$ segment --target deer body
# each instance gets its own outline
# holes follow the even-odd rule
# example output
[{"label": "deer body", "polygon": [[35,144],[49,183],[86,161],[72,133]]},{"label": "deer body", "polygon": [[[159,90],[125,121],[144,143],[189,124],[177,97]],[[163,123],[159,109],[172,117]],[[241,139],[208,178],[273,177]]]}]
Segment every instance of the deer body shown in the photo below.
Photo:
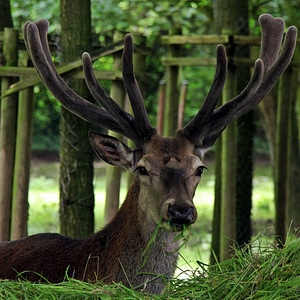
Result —
[{"label": "deer body", "polygon": [[98,84],[93,71],[91,57],[86,53],[82,54],[83,68],[87,85],[92,95],[98,102],[100,107],[89,102],[74,92],[58,74],[52,61],[47,39],[48,21],[42,20],[35,23],[27,22],[23,29],[24,38],[28,51],[42,81],[63,106],[79,117],[91,123],[117,132],[133,141],[136,147],[132,150],[116,138],[90,131],[89,138],[91,145],[99,157],[111,165],[123,167],[134,173],[134,179],[125,201],[114,219],[102,230],[86,240],[76,240],[56,234],[39,234],[15,241],[0,243],[0,279],[16,279],[19,275],[33,281],[47,280],[51,282],[58,282],[64,280],[66,274],[77,279],[93,282],[100,280],[107,283],[120,282],[130,287],[139,288],[151,293],[159,293],[163,291],[165,280],[174,275],[178,253],[178,243],[175,238],[178,233],[195,222],[197,218],[197,212],[192,200],[204,167],[202,160],[205,151],[212,146],[220,134],[228,124],[256,106],[269,92],[291,61],[294,52],[297,34],[297,29],[292,26],[287,30],[283,44],[284,28],[284,20],[265,14],[258,18],[262,29],[262,46],[260,57],[255,63],[249,83],[241,93],[219,108],[215,109],[222,92],[226,76],[226,55],[224,46],[217,46],[217,62],[215,78],[200,110],[190,122],[178,131],[175,137],[161,137],[150,124],[139,88],[133,72],[132,56],[134,47],[131,35],[126,35],[124,42],[123,59],[123,80],[131,105],[133,115],[129,114],[114,101]]},{"label": "deer body", "polygon": [[[89,238],[82,240],[76,240],[53,233],[46,233],[38,234],[25,238],[0,245],[0,278],[14,279],[18,278],[18,272],[26,271],[19,276],[34,282],[44,281],[43,277],[52,283],[62,282],[67,276],[89,282],[101,280],[106,283],[121,282],[130,287],[136,287],[152,293],[160,293],[164,287],[163,279],[159,275],[169,278],[174,274],[177,257],[177,244],[174,240],[175,232],[164,231],[157,233],[155,245],[147,245],[151,236],[157,226],[151,222],[147,223],[144,213],[135,214],[138,197],[131,201],[125,200],[116,217],[102,230]],[[138,194],[138,183],[134,182],[130,193]],[[146,225],[149,230],[142,231]],[[126,220],[125,224],[121,220]]]},{"label": "deer body", "polygon": [[[56,234],[50,233],[37,234],[32,236],[0,245],[0,278],[15,279],[20,276],[34,282],[43,281],[43,277],[52,282],[62,282],[66,276],[90,282],[101,280],[105,282],[122,282],[131,287],[139,288],[152,293],[158,293],[162,292],[166,278],[170,278],[174,273],[176,266],[179,243],[174,240],[182,225],[193,223],[196,219],[197,214],[192,201],[195,189],[199,181],[203,164],[199,158],[192,153],[188,154],[188,148],[193,149],[188,142],[173,138],[162,138],[155,136],[145,149],[142,157],[137,163],[137,168],[147,168],[149,175],[136,171],[132,185],[122,206],[115,217],[105,228],[89,238],[84,240],[76,240]],[[106,147],[106,151],[111,151],[115,147],[106,143],[120,143],[115,140],[105,136],[105,141],[96,141],[100,136],[96,135],[94,145],[95,150],[100,142]],[[176,205],[180,208],[180,212],[173,216],[169,208]],[[132,161],[127,161],[126,156],[133,157],[130,153],[123,156],[123,164],[129,166]],[[157,155],[161,150],[166,155],[162,157]],[[155,243],[148,243],[154,237]],[[191,185],[191,177],[194,177]]]}]

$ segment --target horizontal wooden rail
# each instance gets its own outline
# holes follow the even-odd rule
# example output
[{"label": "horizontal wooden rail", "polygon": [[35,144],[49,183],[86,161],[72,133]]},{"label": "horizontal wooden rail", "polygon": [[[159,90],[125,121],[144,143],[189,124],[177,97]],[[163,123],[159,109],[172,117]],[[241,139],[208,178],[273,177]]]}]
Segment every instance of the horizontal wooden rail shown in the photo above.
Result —
[{"label": "horizontal wooden rail", "polygon": [[[94,70],[95,75],[98,80],[122,80],[122,73],[121,71],[103,70]],[[84,74],[82,70],[76,70],[78,71],[71,72],[70,75],[68,74],[67,73],[66,77],[71,77],[74,79],[85,79]]]},{"label": "horizontal wooden rail", "polygon": [[[216,58],[208,57],[204,58],[190,57],[165,57],[161,59],[163,67],[164,66],[180,66],[184,67],[189,66],[216,66]],[[254,59],[244,58],[240,58],[234,57],[229,59],[234,63],[232,64],[237,66],[241,65],[245,66],[252,67],[254,63]],[[291,66],[294,67],[299,67],[299,64],[293,64],[292,62]]]},{"label": "horizontal wooden rail", "polygon": [[[41,81],[39,77],[33,68],[6,67],[0,67],[0,76],[10,76],[17,77],[27,75],[28,77],[20,80],[16,83],[10,86],[10,87],[2,96],[2,98],[37,84]],[[91,51],[90,54],[93,62],[100,58],[106,56],[113,54],[123,49],[123,41],[119,42],[107,47]],[[58,74],[64,75],[82,67],[82,61],[83,60],[79,59],[75,61],[63,66],[57,67]],[[108,79],[112,78],[115,79],[120,77],[120,73],[113,74],[113,71],[108,72],[104,71],[99,71],[99,76],[101,75],[102,79]],[[103,77],[107,73],[108,78]],[[26,68],[29,71],[26,74]],[[18,70],[20,70],[19,75]]]},{"label": "horizontal wooden rail", "polygon": [[163,44],[176,44],[180,45],[189,44],[208,45],[217,44],[234,44],[241,45],[260,46],[261,38],[260,36],[251,36],[229,35],[194,35],[188,36],[175,35],[171,36],[162,36],[161,40]]},{"label": "horizontal wooden rail", "polygon": [[195,66],[193,65],[200,66],[215,66],[216,64],[216,58],[208,57],[204,58],[190,57],[164,57],[166,58],[162,58],[162,65],[165,66]]},{"label": "horizontal wooden rail", "polygon": [[173,35],[171,36],[163,36],[162,35],[161,40],[163,44],[179,44],[177,45],[184,44],[216,44],[223,43],[225,44],[229,42],[229,36],[227,35],[197,35],[193,36],[193,35],[189,36],[177,35]]}]

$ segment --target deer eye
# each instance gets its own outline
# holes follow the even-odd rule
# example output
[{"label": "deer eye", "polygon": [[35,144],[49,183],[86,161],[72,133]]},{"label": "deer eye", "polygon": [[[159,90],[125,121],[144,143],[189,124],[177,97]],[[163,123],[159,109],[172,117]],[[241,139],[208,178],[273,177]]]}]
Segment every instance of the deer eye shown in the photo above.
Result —
[{"label": "deer eye", "polygon": [[141,175],[148,175],[148,172],[146,168],[141,166],[140,166],[136,168],[135,171],[136,172],[137,172]]},{"label": "deer eye", "polygon": [[198,167],[195,173],[195,176],[201,176],[204,170],[205,169],[207,168],[203,166],[199,166],[201,167]]}]

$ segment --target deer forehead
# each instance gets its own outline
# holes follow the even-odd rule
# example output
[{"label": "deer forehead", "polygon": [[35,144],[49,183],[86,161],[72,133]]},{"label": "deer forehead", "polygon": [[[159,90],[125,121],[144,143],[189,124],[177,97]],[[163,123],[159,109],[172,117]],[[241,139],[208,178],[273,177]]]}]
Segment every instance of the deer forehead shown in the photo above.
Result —
[{"label": "deer forehead", "polygon": [[183,156],[168,154],[158,156],[154,154],[145,154],[137,164],[139,166],[143,166],[149,171],[155,173],[159,175],[167,170],[169,172],[182,170],[182,172],[187,173],[193,173],[198,168],[204,165],[202,161],[196,156],[192,154],[187,154]]},{"label": "deer forehead", "polygon": [[185,140],[180,139],[176,137],[159,137],[149,143],[145,148],[144,154],[138,163],[138,166],[144,166],[149,170],[159,174],[167,169],[182,170],[188,170],[188,172],[192,172],[199,167],[204,165],[200,158],[194,154],[194,145],[193,145]]}]

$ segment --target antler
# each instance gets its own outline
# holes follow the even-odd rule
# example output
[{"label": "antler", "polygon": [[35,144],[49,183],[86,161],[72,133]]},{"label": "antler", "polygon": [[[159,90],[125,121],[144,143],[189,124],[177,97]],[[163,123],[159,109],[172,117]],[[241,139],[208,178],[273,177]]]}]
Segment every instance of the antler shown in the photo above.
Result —
[{"label": "antler", "polygon": [[216,74],[211,88],[200,111],[187,125],[178,131],[178,134],[186,136],[190,141],[196,144],[200,147],[206,144],[212,145],[222,131],[229,123],[238,118],[255,107],[270,91],[289,64],[292,58],[295,49],[297,34],[297,28],[293,26],[289,27],[286,34],[281,53],[280,52],[284,31],[284,21],[280,18],[274,18],[268,14],[264,14],[259,17],[259,21],[262,31],[262,37],[260,58],[256,60],[251,78],[248,84],[241,93],[219,108],[214,110],[215,107],[222,90],[226,75],[224,66],[225,62],[225,51],[224,47],[219,45],[217,49],[217,54],[218,60]]},{"label": "antler", "polygon": [[[47,41],[48,22],[44,19],[34,23],[29,21],[24,25],[23,32],[26,46],[33,62],[44,84],[61,103],[64,107],[84,120],[122,134],[132,140],[138,147],[142,146],[156,133],[156,129],[151,126],[146,112],[141,94],[133,72],[132,56],[133,52],[133,41],[131,35],[125,35],[123,57],[123,77],[125,88],[130,100],[134,116],[130,115],[113,100],[97,82],[92,66],[92,62],[88,53],[83,53],[83,66],[86,82],[91,93],[103,108],[93,104],[76,94],[64,81],[58,74],[52,61]],[[252,109],[266,96],[289,64],[292,58],[296,44],[297,30],[294,26],[288,28],[281,52],[280,52],[284,31],[284,21],[280,18],[274,18],[270,15],[264,14],[258,19],[262,30],[262,37],[260,58],[255,61],[253,73],[248,84],[241,93],[219,108],[215,109],[217,102],[221,95],[226,77],[226,59],[225,48],[221,45],[217,45],[217,65],[215,77],[209,92],[199,112],[186,126],[179,130],[177,134],[185,137],[199,147],[211,146],[225,127],[231,122]]]},{"label": "antler", "polygon": [[74,92],[58,74],[52,61],[47,39],[47,33],[49,25],[47,20],[40,20],[35,23],[31,22],[26,22],[23,28],[23,33],[26,46],[35,67],[43,83],[60,102],[65,108],[86,121],[122,134],[130,139],[139,147],[152,138],[156,131],[150,124],[143,102],[141,94],[133,72],[132,53],[133,55],[133,41],[131,36],[127,35],[124,42],[123,61],[123,75],[125,87],[129,97],[132,106],[134,117],[129,114],[114,101],[98,83],[93,72],[91,59],[88,53],[84,53],[82,57],[86,83],[95,99],[104,107],[102,108],[84,99]]}]

